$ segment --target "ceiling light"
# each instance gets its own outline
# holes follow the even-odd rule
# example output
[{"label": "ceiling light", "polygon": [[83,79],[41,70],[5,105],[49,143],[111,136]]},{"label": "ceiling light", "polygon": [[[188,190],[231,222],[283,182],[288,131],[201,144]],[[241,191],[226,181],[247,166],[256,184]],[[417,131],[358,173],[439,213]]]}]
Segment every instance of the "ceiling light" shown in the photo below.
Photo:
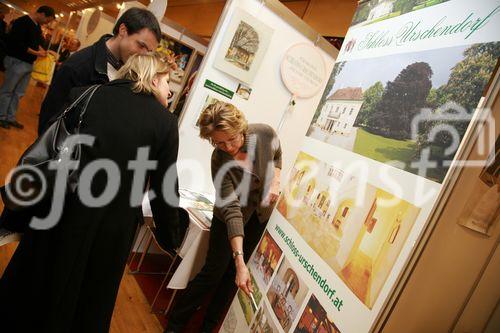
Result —
[{"label": "ceiling light", "polygon": [[62,18],[63,16],[64,18],[64,14],[62,13],[58,15]]},{"label": "ceiling light", "polygon": [[103,7],[102,6],[98,6],[98,9],[101,11],[103,11]]}]

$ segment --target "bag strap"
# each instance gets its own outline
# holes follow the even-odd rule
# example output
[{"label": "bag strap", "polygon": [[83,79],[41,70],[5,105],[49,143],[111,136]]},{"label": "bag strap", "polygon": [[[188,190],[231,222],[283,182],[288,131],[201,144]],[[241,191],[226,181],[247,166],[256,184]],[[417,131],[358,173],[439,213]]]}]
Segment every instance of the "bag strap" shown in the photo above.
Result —
[{"label": "bag strap", "polygon": [[[59,118],[64,118],[67,114],[69,112],[85,98],[90,94],[93,94],[98,87],[100,87],[100,84],[96,84],[86,89],[72,104],[65,109]],[[85,105],[88,105],[88,101],[87,104]]]},{"label": "bag strap", "polygon": [[81,125],[83,121],[83,117],[85,114],[90,101],[94,94],[101,85],[95,85],[91,87],[92,90],[87,94],[84,106],[80,113],[78,123],[75,129],[75,133],[78,134],[79,134]]}]

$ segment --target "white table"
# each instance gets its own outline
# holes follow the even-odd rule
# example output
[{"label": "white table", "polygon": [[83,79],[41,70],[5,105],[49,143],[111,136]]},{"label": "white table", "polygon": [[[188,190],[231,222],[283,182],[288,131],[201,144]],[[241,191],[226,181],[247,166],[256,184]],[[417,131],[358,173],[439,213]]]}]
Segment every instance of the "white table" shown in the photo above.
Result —
[{"label": "white table", "polygon": [[205,263],[206,255],[208,250],[210,230],[201,225],[197,220],[197,219],[190,215],[190,222],[187,234],[182,244],[178,253],[182,260],[174,273],[167,286],[168,289],[185,289],[189,281],[191,281],[200,271]]},{"label": "white table", "polygon": [[[210,230],[194,216],[190,213],[190,223],[184,239],[178,251],[178,256],[182,258],[182,260],[174,273],[167,286],[170,289],[185,289],[190,280],[199,272],[205,263],[206,255],[208,249]],[[152,213],[149,200],[145,195],[142,205],[143,213],[144,217],[152,217]],[[180,201],[180,206],[184,207],[182,197]]]}]

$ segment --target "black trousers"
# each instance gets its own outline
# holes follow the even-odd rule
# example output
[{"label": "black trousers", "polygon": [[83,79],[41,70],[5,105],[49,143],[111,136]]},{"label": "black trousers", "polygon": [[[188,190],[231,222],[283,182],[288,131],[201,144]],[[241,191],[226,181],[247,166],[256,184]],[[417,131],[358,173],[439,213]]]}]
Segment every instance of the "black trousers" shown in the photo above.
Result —
[{"label": "black trousers", "polygon": [[[200,272],[188,285],[183,295],[175,305],[169,317],[166,332],[181,332],[186,324],[197,309],[203,302],[206,296],[214,290],[216,291],[206,313],[203,324],[202,331],[210,332],[217,324],[224,310],[228,303],[234,296],[236,291],[235,280],[236,271],[234,262],[232,258],[232,251],[228,237],[227,230],[225,223],[215,217],[213,217],[210,235],[209,247],[205,264]],[[256,247],[265,228],[266,223],[260,223],[255,213],[250,219],[245,226],[245,235],[243,244],[244,258],[246,263]]]}]

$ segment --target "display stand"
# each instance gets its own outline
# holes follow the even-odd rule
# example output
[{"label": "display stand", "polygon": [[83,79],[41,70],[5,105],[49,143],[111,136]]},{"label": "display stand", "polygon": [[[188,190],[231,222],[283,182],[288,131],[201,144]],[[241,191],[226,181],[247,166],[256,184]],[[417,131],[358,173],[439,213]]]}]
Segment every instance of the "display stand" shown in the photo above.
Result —
[{"label": "display stand", "polygon": [[[281,80],[280,65],[287,50],[295,44],[306,43],[317,48],[324,61],[326,74],[332,70],[337,50],[308,26],[278,1],[237,0],[227,2],[188,98],[180,126],[179,170],[180,186],[202,192],[214,193],[210,172],[210,158],[213,147],[205,140],[199,139],[199,130],[196,124],[199,115],[208,101],[215,99],[231,103],[243,111],[250,123],[265,123],[277,130],[284,111],[288,108],[291,94]],[[220,52],[224,43],[231,42],[229,29],[237,27],[238,22],[231,20],[239,13],[247,16],[260,36],[262,56],[255,58],[256,63],[252,63],[251,67],[257,66],[251,84],[220,69]],[[312,118],[314,110],[321,97],[319,93],[308,98],[298,98],[293,112],[288,114],[279,134],[283,152],[283,175],[287,174],[301,145],[301,138],[307,131],[306,123]],[[321,85],[323,90],[326,83],[326,79]]]},{"label": "display stand", "polygon": [[[322,97],[317,103],[313,117],[295,162],[283,184],[283,191],[260,243],[248,262],[256,308],[248,296],[239,290],[221,327],[222,332],[255,332],[264,331],[287,332],[380,332],[388,316],[445,206],[479,128],[494,125],[489,110],[481,108],[494,100],[498,89],[496,79],[491,81],[497,66],[499,37],[496,31],[500,20],[498,2],[487,0],[473,4],[463,0],[440,1],[403,7],[375,0],[361,2]],[[491,135],[482,140],[490,149],[495,140]]]}]

